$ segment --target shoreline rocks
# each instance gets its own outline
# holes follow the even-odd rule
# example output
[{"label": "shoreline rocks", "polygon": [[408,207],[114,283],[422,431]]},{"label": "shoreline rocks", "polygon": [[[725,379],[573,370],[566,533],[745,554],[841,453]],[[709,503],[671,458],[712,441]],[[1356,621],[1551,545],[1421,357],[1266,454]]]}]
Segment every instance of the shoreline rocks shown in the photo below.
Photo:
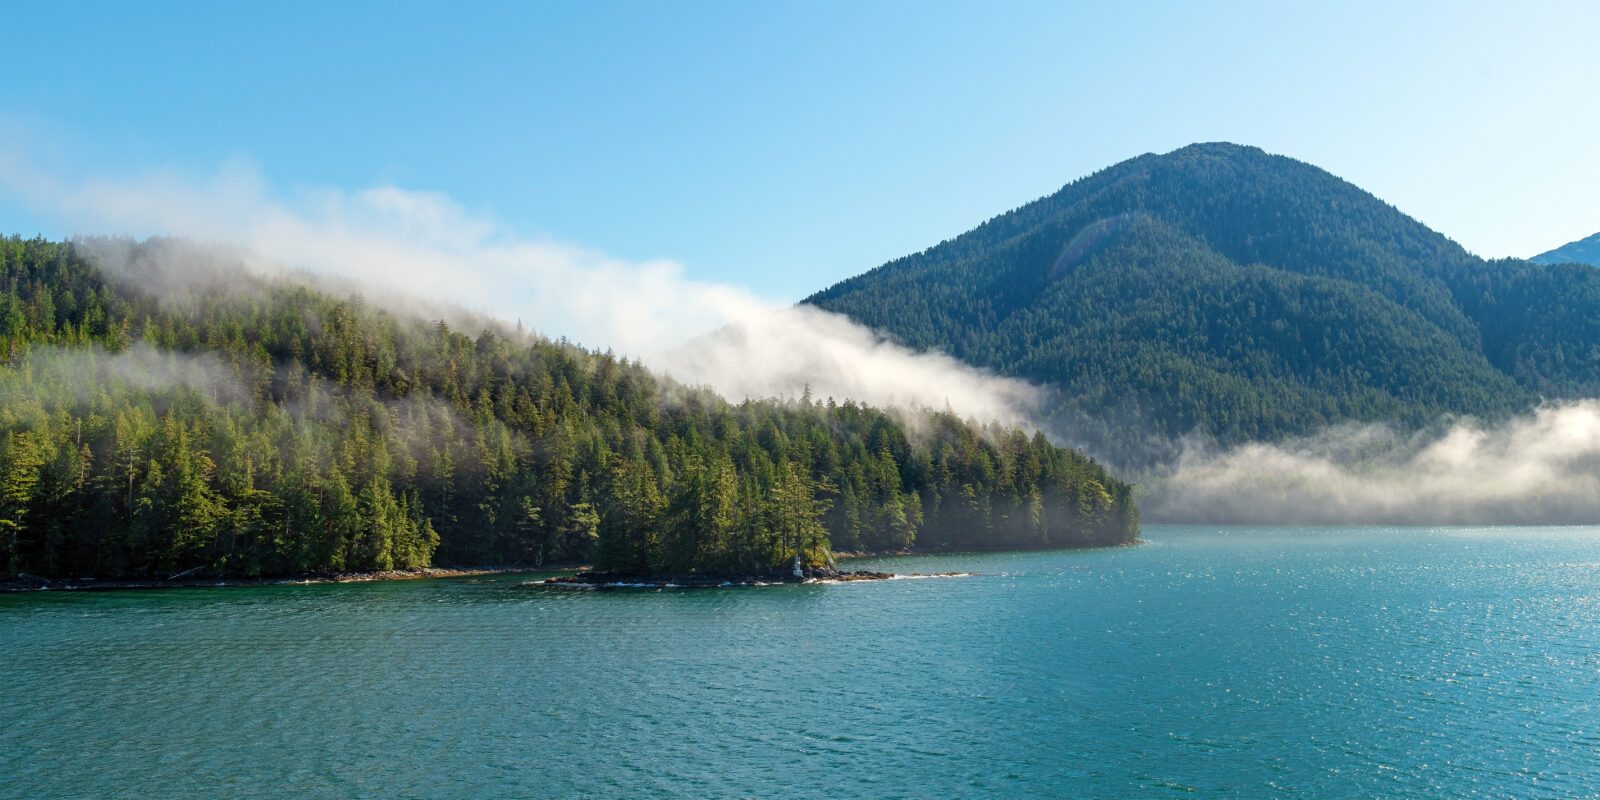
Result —
[{"label": "shoreline rocks", "polygon": [[322,573],[255,578],[243,577],[190,575],[167,578],[118,578],[106,579],[84,578],[47,578],[25,574],[0,581],[0,593],[43,591],[111,591],[115,590],[302,585],[333,583],[350,583],[459,577],[549,571],[545,569],[517,566],[513,567],[469,567],[465,568],[431,567],[414,570],[395,570],[368,572]]},{"label": "shoreline rocks", "polygon": [[692,574],[675,575],[581,572],[571,575],[548,578],[535,584],[541,586],[599,588],[716,588],[742,586],[885,580],[897,577],[894,573],[868,571],[844,571],[822,568],[805,570],[799,576],[792,573],[729,575]]}]

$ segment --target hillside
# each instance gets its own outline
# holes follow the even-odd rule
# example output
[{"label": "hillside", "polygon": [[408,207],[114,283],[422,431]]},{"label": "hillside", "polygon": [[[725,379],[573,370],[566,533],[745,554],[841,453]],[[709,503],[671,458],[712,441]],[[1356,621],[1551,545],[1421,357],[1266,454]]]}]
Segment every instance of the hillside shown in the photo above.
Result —
[{"label": "hillside", "polygon": [[1600,266],[1600,232],[1583,239],[1575,241],[1531,258],[1532,262],[1549,265],[1571,263],[1579,263],[1594,266]]},{"label": "hillside", "polygon": [[[1130,488],[1085,457],[1014,430],[980,428],[944,412],[906,417],[852,404],[800,399],[729,404],[711,393],[675,385],[634,364],[479,319],[468,331],[318,288],[294,277],[259,277],[218,257],[174,242],[67,244],[0,238],[0,575],[88,576],[271,575],[461,565],[595,562],[600,568],[636,572],[757,574],[787,567],[797,555],[812,566],[828,563],[831,550],[982,549],[1124,543],[1138,535]],[[85,253],[107,246],[121,253],[114,273]]]},{"label": "hillside", "polygon": [[1546,398],[1600,394],[1600,271],[1511,261],[1487,262],[1356,187],[1308,164],[1233,144],[1202,144],[1120,163],[919,253],[896,260],[816,294],[805,301],[852,317],[916,347],[940,349],[967,361],[1059,389],[1054,425],[1099,455],[1124,464],[1146,465],[1170,456],[1177,438],[1196,433],[1225,443],[1279,439],[1350,419],[1418,425],[1449,413],[1498,418]]}]

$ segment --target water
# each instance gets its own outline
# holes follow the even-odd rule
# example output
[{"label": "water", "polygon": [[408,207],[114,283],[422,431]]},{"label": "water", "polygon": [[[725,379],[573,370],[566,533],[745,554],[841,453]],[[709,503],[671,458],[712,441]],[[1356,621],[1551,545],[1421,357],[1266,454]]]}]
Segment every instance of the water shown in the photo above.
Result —
[{"label": "water", "polygon": [[528,590],[516,576],[371,584],[0,596],[0,797],[912,797],[1600,797],[1600,529],[1313,529],[1150,527],[1145,546],[1115,550],[880,559],[858,565],[900,571],[978,570],[976,577],[747,589],[623,592]]}]

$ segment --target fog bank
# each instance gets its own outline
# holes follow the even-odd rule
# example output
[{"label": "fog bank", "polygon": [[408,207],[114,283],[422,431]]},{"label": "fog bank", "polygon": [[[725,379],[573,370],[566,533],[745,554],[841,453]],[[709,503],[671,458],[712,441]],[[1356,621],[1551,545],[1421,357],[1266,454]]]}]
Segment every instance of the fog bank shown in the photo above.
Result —
[{"label": "fog bank", "polygon": [[[545,335],[637,358],[684,383],[710,387],[729,399],[797,396],[808,387],[815,398],[851,399],[885,407],[950,409],[969,417],[1032,428],[1051,404],[1036,387],[968,366],[940,353],[917,353],[839,315],[757,295],[737,286],[696,280],[671,259],[628,261],[554,238],[523,235],[440,194],[383,186],[352,192],[323,188],[280,192],[251,164],[229,163],[211,175],[189,176],[169,172],[70,182],[27,168],[25,159],[0,159],[0,187],[88,232],[181,236],[193,241],[137,249],[106,239],[86,249],[106,269],[174,304],[208,302],[221,295],[259,291],[262,285],[237,276],[307,279],[333,292],[354,292],[396,313],[485,324],[480,314],[522,323]],[[1467,420],[1422,433],[1401,433],[1384,426],[1341,426],[1298,440],[1221,450],[1189,442],[1175,451],[1162,439],[1107,457],[1181,452],[1142,487],[1145,520],[1252,523],[1358,524],[1363,523],[1600,523],[1600,400],[1545,406],[1527,416],[1494,427]],[[125,374],[227,391],[207,381],[216,364],[167,364],[151,353],[134,353]],[[1073,418],[1056,409],[1055,437],[1062,442],[1112,441],[1128,425]]]},{"label": "fog bank", "polygon": [[1385,426],[1341,426],[1308,438],[1276,444],[1251,444],[1223,452],[1193,445],[1186,449],[1168,476],[1151,481],[1142,508],[1146,520],[1230,523],[1366,524],[1600,524],[1600,399],[1549,405],[1493,428],[1468,419],[1440,430],[1404,436]]},{"label": "fog bank", "polygon": [[[175,237],[192,240],[137,264],[132,250],[103,239],[89,251],[109,272],[126,276],[173,303],[185,303],[199,294],[247,290],[229,284],[228,269],[269,277],[300,269],[360,291],[366,298],[396,312],[450,319],[452,304],[595,349],[612,349],[687,383],[708,386],[730,400],[797,395],[809,384],[814,396],[889,406],[947,408],[979,420],[1021,424],[1030,419],[1037,392],[1025,383],[996,377],[938,353],[914,353],[839,315],[755,295],[744,288],[690,278],[682,265],[667,259],[628,261],[554,238],[525,236],[440,194],[383,186],[352,192],[326,188],[279,192],[251,163],[231,162],[209,176],[159,172],[130,177],[68,181],[23,166],[25,159],[0,163],[0,186],[85,232]],[[226,261],[224,271],[206,261]]]}]

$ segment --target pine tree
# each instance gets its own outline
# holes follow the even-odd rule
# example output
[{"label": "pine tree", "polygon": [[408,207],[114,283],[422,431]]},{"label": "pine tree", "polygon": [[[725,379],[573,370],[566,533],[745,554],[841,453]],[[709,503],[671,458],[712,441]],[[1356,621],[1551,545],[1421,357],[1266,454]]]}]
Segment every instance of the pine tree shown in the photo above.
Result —
[{"label": "pine tree", "polygon": [[0,568],[12,574],[22,571],[25,566],[23,555],[29,544],[27,537],[32,528],[30,513],[40,479],[40,470],[44,463],[44,455],[35,435],[32,431],[6,432],[0,443]]}]

